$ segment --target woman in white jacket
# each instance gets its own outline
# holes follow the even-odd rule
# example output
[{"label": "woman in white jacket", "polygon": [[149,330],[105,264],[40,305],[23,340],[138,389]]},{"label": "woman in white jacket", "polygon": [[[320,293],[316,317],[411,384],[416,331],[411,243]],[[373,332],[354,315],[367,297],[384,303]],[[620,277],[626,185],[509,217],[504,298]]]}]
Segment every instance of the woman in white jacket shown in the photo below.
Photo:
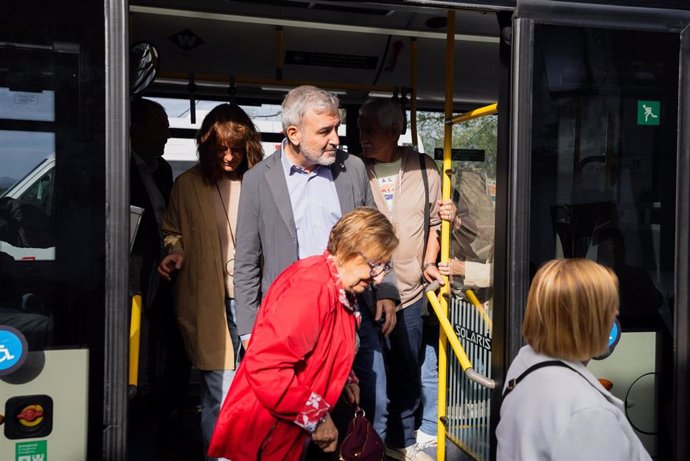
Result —
[{"label": "woman in white jacket", "polygon": [[497,460],[547,460],[626,461],[651,459],[626,418],[622,402],[607,391],[586,367],[587,361],[607,351],[609,334],[619,309],[618,282],[616,275],[606,267],[585,259],[560,259],[547,262],[537,272],[529,291],[522,331],[528,345],[523,347],[513,361],[507,375],[497,432]]}]

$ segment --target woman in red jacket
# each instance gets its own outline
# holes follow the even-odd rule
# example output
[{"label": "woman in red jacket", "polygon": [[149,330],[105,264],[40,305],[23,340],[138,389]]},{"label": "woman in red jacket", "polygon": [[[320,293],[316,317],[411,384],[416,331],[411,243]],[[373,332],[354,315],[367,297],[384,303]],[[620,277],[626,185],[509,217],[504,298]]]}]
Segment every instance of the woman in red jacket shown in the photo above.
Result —
[{"label": "woman in red jacket", "polygon": [[379,281],[390,268],[390,257],[398,242],[391,224],[380,212],[370,208],[357,208],[343,216],[332,229],[327,248],[323,255],[303,259],[290,266],[274,281],[262,302],[248,348],[221,410],[209,451],[210,455],[239,461],[248,460],[299,460],[310,439],[326,452],[335,451],[338,434],[329,413],[345,389],[351,399],[358,400],[359,390],[351,373],[357,343],[356,336],[359,314],[354,295],[362,292],[371,284]]}]

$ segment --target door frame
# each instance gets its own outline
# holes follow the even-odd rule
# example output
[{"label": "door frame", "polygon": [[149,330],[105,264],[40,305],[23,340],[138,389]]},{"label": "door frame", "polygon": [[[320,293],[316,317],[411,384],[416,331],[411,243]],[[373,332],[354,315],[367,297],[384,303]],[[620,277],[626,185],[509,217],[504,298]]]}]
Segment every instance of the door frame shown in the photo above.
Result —
[{"label": "door frame", "polygon": [[688,422],[690,415],[690,399],[688,395],[690,384],[688,373],[688,364],[690,360],[690,317],[689,313],[690,307],[689,289],[690,273],[689,267],[690,263],[690,205],[687,200],[690,195],[690,24],[681,31],[679,66],[678,148],[677,158],[676,199],[676,259],[675,263],[676,277],[674,316],[675,324],[674,391],[675,411],[674,458],[681,459],[690,452],[690,443],[687,436],[689,427]]},{"label": "door frame", "polygon": [[103,426],[103,459],[125,461],[127,452],[127,386],[129,322],[129,285],[128,281],[129,267],[129,106],[129,66],[128,23],[129,6],[127,0],[104,0],[105,72],[105,170],[106,179],[105,190],[107,231],[105,237],[105,301]]}]

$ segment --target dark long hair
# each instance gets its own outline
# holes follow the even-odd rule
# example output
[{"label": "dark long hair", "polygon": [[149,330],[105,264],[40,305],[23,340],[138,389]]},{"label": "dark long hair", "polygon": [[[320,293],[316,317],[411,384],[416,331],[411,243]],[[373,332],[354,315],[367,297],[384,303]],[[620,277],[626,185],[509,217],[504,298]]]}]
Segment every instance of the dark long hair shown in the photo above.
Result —
[{"label": "dark long hair", "polygon": [[198,149],[200,169],[205,182],[212,185],[224,174],[218,163],[216,148],[217,144],[235,145],[239,143],[245,145],[245,156],[238,168],[237,172],[240,177],[250,168],[260,161],[263,157],[263,151],[260,140],[260,135],[246,112],[237,105],[225,103],[217,106],[210,111],[204,119],[196,137]]}]

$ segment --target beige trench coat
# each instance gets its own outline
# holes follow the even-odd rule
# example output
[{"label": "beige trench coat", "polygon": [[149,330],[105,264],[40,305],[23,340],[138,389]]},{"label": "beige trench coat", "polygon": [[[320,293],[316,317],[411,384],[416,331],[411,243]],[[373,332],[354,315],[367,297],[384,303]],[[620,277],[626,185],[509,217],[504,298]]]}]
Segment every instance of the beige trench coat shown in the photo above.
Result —
[{"label": "beige trench coat", "polygon": [[175,181],[161,227],[163,233],[165,246],[168,253],[183,250],[184,260],[173,286],[177,321],[184,339],[186,351],[193,366],[200,370],[230,370],[234,368],[234,353],[228,330],[225,308],[225,289],[220,244],[211,192],[215,191],[214,187],[204,184],[198,165],[180,175]]}]

